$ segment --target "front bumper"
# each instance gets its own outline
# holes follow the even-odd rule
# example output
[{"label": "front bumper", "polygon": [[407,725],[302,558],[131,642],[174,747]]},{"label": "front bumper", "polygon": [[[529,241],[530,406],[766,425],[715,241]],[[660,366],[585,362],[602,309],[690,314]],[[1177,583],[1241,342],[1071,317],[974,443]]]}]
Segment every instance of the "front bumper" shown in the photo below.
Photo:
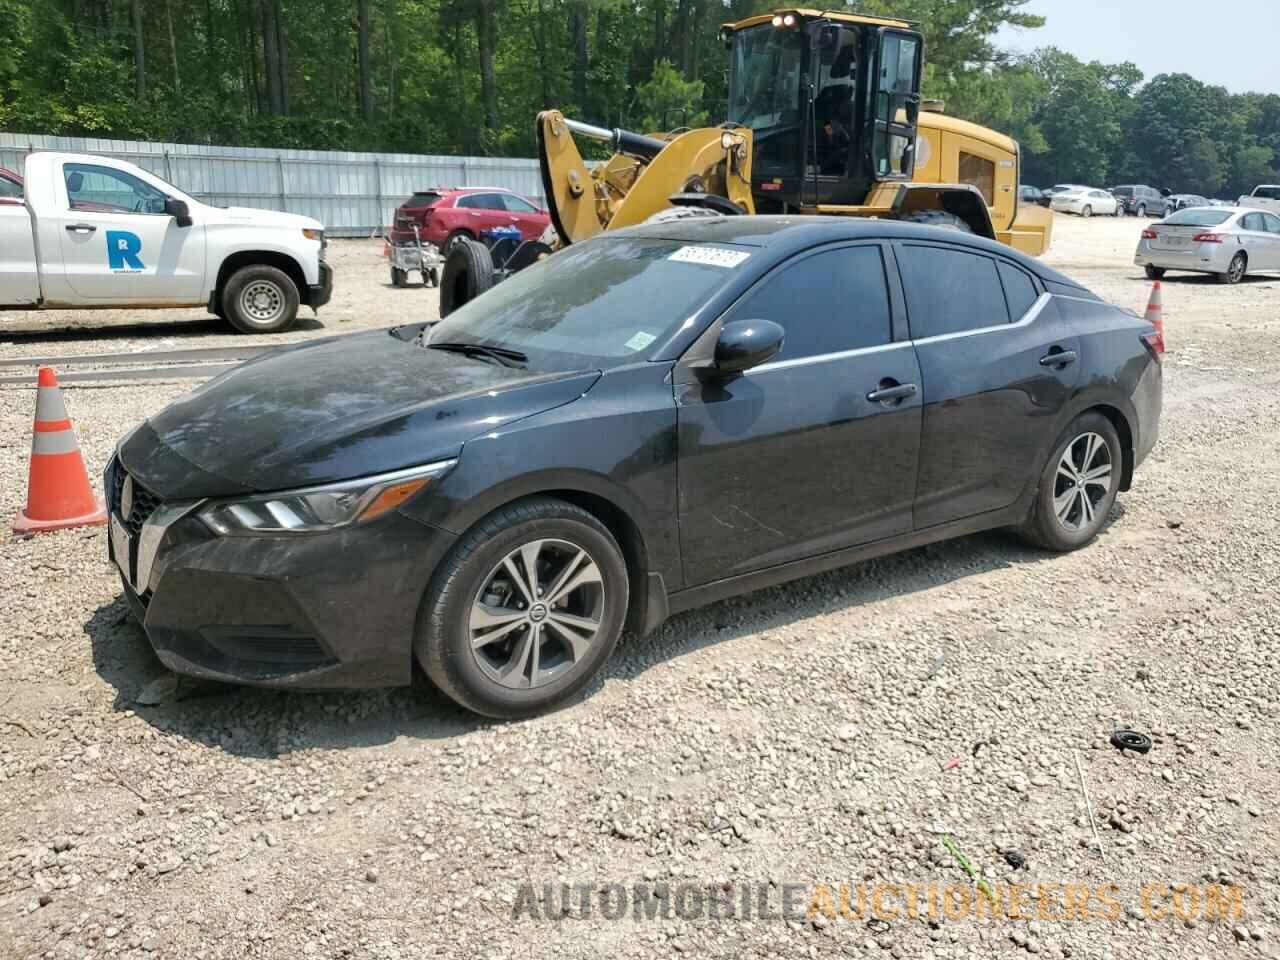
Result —
[{"label": "front bumper", "polygon": [[333,268],[327,263],[322,260],[319,264],[319,283],[307,285],[304,303],[313,309],[317,309],[330,301],[332,294],[334,275]]},{"label": "front bumper", "polygon": [[[108,554],[121,570],[126,596],[159,659],[172,671],[212,680],[272,687],[314,689],[407,685],[412,675],[412,646],[418,609],[431,575],[456,536],[394,511],[370,523],[319,534],[269,537],[216,537],[190,511],[174,510],[161,530],[132,514],[122,519],[114,461],[106,478],[113,530]],[[154,546],[147,555],[148,533]]]}]

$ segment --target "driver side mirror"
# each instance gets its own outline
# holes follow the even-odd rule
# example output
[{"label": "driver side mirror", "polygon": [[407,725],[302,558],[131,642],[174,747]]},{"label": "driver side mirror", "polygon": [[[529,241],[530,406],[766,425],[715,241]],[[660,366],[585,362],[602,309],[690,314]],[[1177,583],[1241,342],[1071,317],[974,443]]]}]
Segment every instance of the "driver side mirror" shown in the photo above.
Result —
[{"label": "driver side mirror", "polygon": [[172,198],[166,198],[164,205],[164,212],[174,218],[178,227],[183,228],[192,226],[193,221],[190,215],[188,204],[184,201]]},{"label": "driver side mirror", "polygon": [[726,323],[720,331],[714,351],[714,360],[700,369],[705,376],[735,376],[767,361],[779,353],[785,342],[785,331],[778,323],[762,319],[753,319]]}]

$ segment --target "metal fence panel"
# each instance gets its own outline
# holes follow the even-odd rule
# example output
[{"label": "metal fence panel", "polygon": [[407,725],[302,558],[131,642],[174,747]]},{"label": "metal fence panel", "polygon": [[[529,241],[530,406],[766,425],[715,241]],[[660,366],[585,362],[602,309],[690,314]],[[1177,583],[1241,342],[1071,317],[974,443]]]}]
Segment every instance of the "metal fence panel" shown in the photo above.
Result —
[{"label": "metal fence panel", "polygon": [[486,186],[507,188],[541,204],[543,200],[538,162],[534,159],[315,151],[124,141],[86,137],[59,137],[0,132],[0,165],[21,171],[24,156],[35,149],[94,154],[130,161],[204,202],[223,205],[257,207],[307,215],[321,221],[332,236],[368,236],[390,224],[396,206],[414,191],[436,186]]}]

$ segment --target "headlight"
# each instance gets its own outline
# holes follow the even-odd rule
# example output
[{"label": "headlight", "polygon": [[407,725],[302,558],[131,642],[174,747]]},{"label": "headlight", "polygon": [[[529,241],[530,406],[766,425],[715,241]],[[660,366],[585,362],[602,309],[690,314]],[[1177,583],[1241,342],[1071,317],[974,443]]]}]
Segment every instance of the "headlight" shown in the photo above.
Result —
[{"label": "headlight", "polygon": [[324,238],[324,229],[302,228],[302,232],[305,238],[311,240],[319,241],[323,242]]},{"label": "headlight", "polygon": [[457,460],[448,460],[386,474],[328,485],[210,503],[196,514],[209,529],[221,536],[267,534],[314,533],[372,520],[399,506],[453,466]]}]

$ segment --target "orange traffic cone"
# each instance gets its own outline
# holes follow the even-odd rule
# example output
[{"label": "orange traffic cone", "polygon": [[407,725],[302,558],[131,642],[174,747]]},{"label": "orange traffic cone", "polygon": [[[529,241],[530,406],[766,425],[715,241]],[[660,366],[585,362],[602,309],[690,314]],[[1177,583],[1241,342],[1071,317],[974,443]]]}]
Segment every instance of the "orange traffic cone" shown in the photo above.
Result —
[{"label": "orange traffic cone", "polygon": [[79,526],[103,524],[107,519],[103,502],[93,494],[76,436],[62,399],[54,369],[42,366],[38,373],[38,387],[26,508],[19,511],[13,525],[13,533],[20,535]]},{"label": "orange traffic cone", "polygon": [[389,240],[384,239],[382,254],[383,258],[389,258],[390,254],[390,247]]},{"label": "orange traffic cone", "polygon": [[1145,317],[1148,322],[1152,323],[1156,331],[1156,341],[1154,345],[1158,353],[1164,354],[1165,350],[1164,328],[1162,302],[1162,293],[1161,282],[1157,280],[1153,285],[1152,293],[1146,311]]}]

